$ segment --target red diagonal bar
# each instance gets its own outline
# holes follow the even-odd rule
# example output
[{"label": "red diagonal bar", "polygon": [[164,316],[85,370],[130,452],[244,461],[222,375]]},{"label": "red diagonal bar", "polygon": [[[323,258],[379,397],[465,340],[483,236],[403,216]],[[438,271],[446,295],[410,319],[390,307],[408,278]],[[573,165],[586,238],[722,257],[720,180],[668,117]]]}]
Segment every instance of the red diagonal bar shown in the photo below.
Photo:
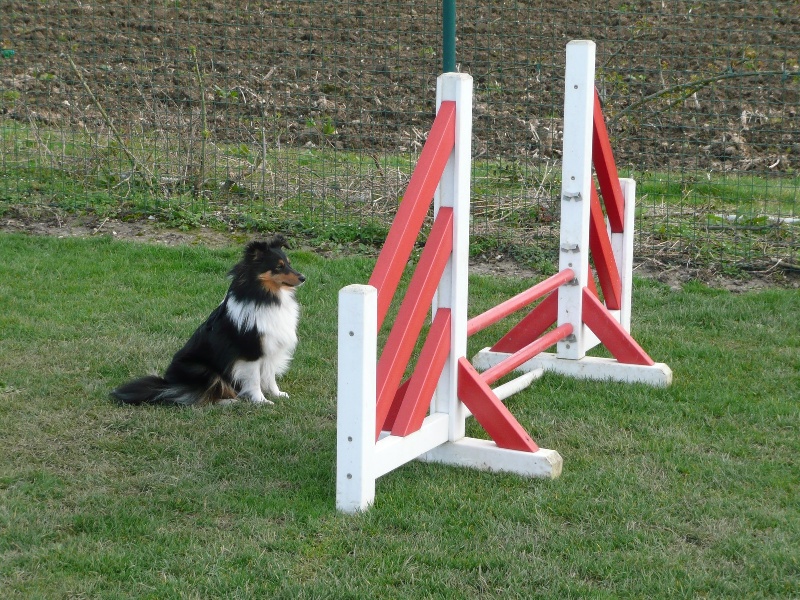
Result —
[{"label": "red diagonal bar", "polygon": [[383,426],[384,430],[391,430],[393,427],[403,401],[411,379],[408,379],[400,385],[395,393],[389,410]]},{"label": "red diagonal bar", "polygon": [[599,298],[599,294],[595,280],[594,275],[591,264],[590,264],[588,269],[587,282],[587,286],[594,295]]},{"label": "red diagonal bar", "polygon": [[455,136],[455,113],[456,109],[454,101],[445,101],[441,104],[410,180],[404,196],[368,283],[378,290],[378,328],[382,324],[423,223],[435,191],[454,146]]},{"label": "red diagonal bar", "polygon": [[622,285],[617,265],[606,226],[602,209],[596,189],[592,185],[591,192],[589,242],[593,261],[598,277],[606,305],[611,310],[619,310],[621,303],[621,293]]},{"label": "red diagonal bar", "polygon": [[503,360],[494,366],[484,371],[481,376],[488,386],[501,378],[546,349],[552,346],[573,332],[573,328],[571,324],[567,323],[556,328]]},{"label": "red diagonal bar", "polygon": [[465,404],[472,414],[498,446],[502,448],[522,451],[535,452],[539,449],[537,445],[484,381],[466,358],[462,357],[459,361],[458,384],[458,397]]},{"label": "red diagonal bar", "polygon": [[398,413],[391,430],[393,435],[404,436],[419,430],[423,422],[450,351],[451,319],[451,310],[446,308],[438,309],[421,352],[414,372],[411,377]]},{"label": "red diagonal bar", "polygon": [[480,331],[533,302],[575,278],[575,272],[571,269],[564,270],[537,284],[525,291],[509,299],[487,311],[467,321],[467,333],[468,337]]},{"label": "red diagonal bar", "polygon": [[547,329],[557,321],[558,294],[554,291],[547,296],[525,317],[491,348],[492,351],[513,353],[540,337]]},{"label": "red diagonal bar", "polygon": [[612,232],[619,233],[623,231],[624,200],[604,118],[599,95],[595,89],[595,97],[593,115],[593,132],[592,159]]},{"label": "red diagonal bar", "polygon": [[625,329],[610,314],[606,308],[588,289],[583,288],[583,321],[595,334],[619,363],[653,366],[654,362]]},{"label": "red diagonal bar", "polygon": [[420,333],[439,282],[452,250],[453,236],[453,210],[449,207],[441,207],[413,275],[395,321],[377,365],[377,388],[376,437],[383,428],[396,391]]}]

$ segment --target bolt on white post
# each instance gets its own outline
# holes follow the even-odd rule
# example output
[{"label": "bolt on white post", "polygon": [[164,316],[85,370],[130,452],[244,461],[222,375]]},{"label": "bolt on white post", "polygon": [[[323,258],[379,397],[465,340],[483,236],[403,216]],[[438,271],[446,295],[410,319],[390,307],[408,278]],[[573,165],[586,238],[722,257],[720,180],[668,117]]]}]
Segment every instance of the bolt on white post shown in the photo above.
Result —
[{"label": "bolt on white post", "polygon": [[338,351],[336,508],[342,512],[351,513],[365,510],[374,502],[376,477],[373,463],[375,451],[376,405],[377,325],[377,289],[368,285],[350,285],[340,290],[338,309]]},{"label": "bolt on white post", "polygon": [[592,145],[595,61],[595,43],[587,40],[577,40],[567,43],[566,55],[562,172],[560,242],[559,251],[559,270],[572,269],[576,274],[575,283],[562,285],[558,291],[558,325],[571,324],[574,332],[556,345],[558,358],[579,360],[586,355],[586,332],[582,320],[582,291],[588,282],[589,260],[589,225],[592,178]]}]

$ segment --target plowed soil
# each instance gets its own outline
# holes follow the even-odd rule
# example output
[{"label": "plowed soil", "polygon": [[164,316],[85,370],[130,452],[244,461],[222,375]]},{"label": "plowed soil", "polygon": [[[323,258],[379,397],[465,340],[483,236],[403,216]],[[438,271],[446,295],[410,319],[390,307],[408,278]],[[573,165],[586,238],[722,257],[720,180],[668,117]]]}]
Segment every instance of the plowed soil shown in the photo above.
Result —
[{"label": "plowed soil", "polygon": [[[0,4],[0,44],[14,53],[0,60],[0,87],[7,95],[0,112],[26,122],[33,118],[45,124],[103,128],[101,106],[118,127],[168,132],[196,115],[204,95],[210,139],[220,142],[253,142],[253,126],[272,124],[269,142],[298,146],[325,140],[337,148],[395,152],[418,147],[432,113],[435,79],[441,68],[438,2],[411,2],[274,0],[270,2],[154,2],[142,0],[119,2],[29,2],[6,0]],[[593,0],[571,0],[567,3],[521,2],[459,2],[457,66],[475,77],[476,155],[549,159],[558,157],[565,43],[574,38],[594,39],[598,45],[598,86],[604,99],[619,162],[657,168],[793,171],[800,165],[800,82],[796,49],[800,46],[800,15],[793,0],[786,2],[714,3],[610,2],[599,5]],[[625,110],[649,97],[636,111]],[[98,102],[86,96],[90,88]]]}]

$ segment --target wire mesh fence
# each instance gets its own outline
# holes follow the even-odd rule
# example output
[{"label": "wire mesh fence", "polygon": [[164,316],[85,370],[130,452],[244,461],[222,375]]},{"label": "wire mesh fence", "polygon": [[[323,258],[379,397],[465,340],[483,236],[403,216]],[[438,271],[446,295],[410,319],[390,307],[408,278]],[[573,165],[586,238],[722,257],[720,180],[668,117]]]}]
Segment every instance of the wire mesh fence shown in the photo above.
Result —
[{"label": "wire mesh fence", "polygon": [[[433,116],[435,80],[441,69],[441,7],[439,1],[307,0],[244,2],[231,0],[3,1],[0,12],[0,207],[7,219],[27,211],[73,211],[129,219],[152,218],[174,224],[281,229],[330,239],[380,242],[401,197]],[[654,262],[712,269],[797,270],[800,218],[800,15],[795,0],[571,0],[567,2],[458,0],[456,64],[475,78],[473,205],[472,236],[477,246],[546,262],[556,256],[565,43],[574,38],[597,42],[597,80],[619,169],[638,181],[637,254]]]}]

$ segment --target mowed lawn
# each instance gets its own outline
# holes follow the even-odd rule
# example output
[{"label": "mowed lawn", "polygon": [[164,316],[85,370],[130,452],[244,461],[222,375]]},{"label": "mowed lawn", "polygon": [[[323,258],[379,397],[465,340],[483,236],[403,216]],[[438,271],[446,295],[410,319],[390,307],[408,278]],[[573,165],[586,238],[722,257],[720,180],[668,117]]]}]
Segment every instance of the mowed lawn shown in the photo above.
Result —
[{"label": "mowed lawn", "polygon": [[[308,251],[292,251],[295,265],[309,277],[297,294],[303,307],[297,356],[280,386],[292,396],[269,407],[246,405],[200,409],[118,406],[109,400],[108,390],[131,377],[158,370],[224,296],[227,270],[238,258],[239,248],[168,247],[97,239],[62,239],[1,234],[0,243],[0,597],[9,598],[791,598],[800,595],[800,292],[783,288],[735,294],[692,283],[677,291],[644,279],[635,282],[633,333],[654,359],[671,365],[675,381],[669,389],[578,381],[548,375],[506,403],[540,446],[558,450],[564,458],[564,475],[552,482],[413,462],[378,480],[376,504],[366,513],[350,516],[335,512],[336,312],[338,289],[367,280],[373,263],[364,257],[323,258]],[[471,281],[471,314],[476,314],[536,282],[475,276]],[[502,323],[469,340],[471,354],[504,334]],[[478,426],[470,425],[470,435],[484,435]]]}]

